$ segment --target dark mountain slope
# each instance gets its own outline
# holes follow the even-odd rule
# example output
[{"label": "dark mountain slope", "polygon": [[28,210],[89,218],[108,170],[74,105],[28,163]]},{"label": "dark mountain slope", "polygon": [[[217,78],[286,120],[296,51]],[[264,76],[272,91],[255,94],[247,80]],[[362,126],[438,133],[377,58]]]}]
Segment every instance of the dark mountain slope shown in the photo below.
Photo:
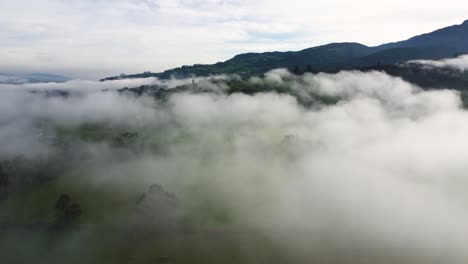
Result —
[{"label": "dark mountain slope", "polygon": [[366,57],[360,58],[354,62],[353,66],[366,66],[378,63],[385,64],[391,64],[410,60],[421,59],[437,59],[446,58],[468,53],[468,20],[463,23],[464,24],[452,26],[437,30],[433,32],[417,36],[404,41],[386,44],[376,47],[379,51]]},{"label": "dark mountain slope", "polygon": [[406,47],[394,48],[377,52],[373,54],[354,60],[351,65],[347,65],[353,68],[356,67],[364,67],[379,64],[392,64],[405,62],[411,60],[423,59],[436,60],[438,59],[455,57],[460,54],[468,53],[468,49],[464,52],[445,46],[432,46],[428,47]]},{"label": "dark mountain slope", "polygon": [[159,73],[147,73],[117,76],[103,79],[108,80],[128,78],[156,77],[161,78],[201,76],[207,76],[219,74],[238,74],[243,76],[260,75],[272,69],[279,68],[288,68],[292,70],[319,72],[324,71],[333,71],[385,64],[393,64],[418,59],[435,59],[453,57],[459,54],[468,53],[468,20],[460,25],[456,25],[437,30],[433,32],[417,36],[404,41],[386,44],[375,47],[370,47],[357,43],[336,43],[305,49],[300,51],[253,53],[247,53],[238,55],[229,60],[210,65],[202,65],[184,66]]},{"label": "dark mountain slope", "polygon": [[450,47],[456,50],[467,52],[468,48],[468,19],[460,25],[451,26],[434,31],[433,32],[413,37],[407,40],[398,42],[385,44],[377,47],[379,49],[383,50],[395,48],[403,48],[416,47],[420,48],[429,47],[439,46]]},{"label": "dark mountain slope", "polygon": [[193,75],[200,76],[204,76],[216,74],[226,74],[257,75],[262,74],[274,68],[292,68],[297,65],[319,70],[332,70],[338,67],[343,67],[348,64],[354,59],[374,53],[374,49],[357,43],[334,43],[327,45],[311,48],[295,52],[277,52],[255,53],[249,53],[238,55],[229,60],[212,65],[203,65],[185,66],[166,71],[162,73],[156,74],[156,77],[162,78],[181,77],[185,77]]}]

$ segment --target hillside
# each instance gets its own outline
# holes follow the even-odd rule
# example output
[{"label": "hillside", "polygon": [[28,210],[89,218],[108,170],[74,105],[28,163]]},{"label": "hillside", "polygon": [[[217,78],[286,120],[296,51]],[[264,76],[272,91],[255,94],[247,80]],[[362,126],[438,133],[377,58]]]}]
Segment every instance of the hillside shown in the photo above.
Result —
[{"label": "hillside", "polygon": [[299,71],[324,72],[365,67],[381,64],[393,64],[418,59],[436,59],[453,57],[460,54],[468,53],[468,20],[461,24],[448,27],[402,41],[373,47],[369,47],[358,43],[336,43],[305,49],[300,51],[253,53],[247,53],[238,55],[229,60],[209,65],[198,64],[191,66],[184,66],[158,73],[145,72],[145,73],[109,77],[101,80],[110,80],[130,78],[155,77],[163,79],[174,77],[178,78],[194,76],[207,76],[219,74],[237,74],[245,76],[254,75],[260,75],[272,69],[279,68],[287,68],[293,71]]}]

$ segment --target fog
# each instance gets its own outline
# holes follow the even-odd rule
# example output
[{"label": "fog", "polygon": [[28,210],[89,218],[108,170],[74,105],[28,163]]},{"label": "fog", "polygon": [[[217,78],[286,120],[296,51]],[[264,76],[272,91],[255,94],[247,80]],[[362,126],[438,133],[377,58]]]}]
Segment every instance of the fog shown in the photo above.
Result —
[{"label": "fog", "polygon": [[459,70],[463,72],[465,71],[465,70],[468,66],[468,55],[462,55],[456,58],[452,58],[437,60],[418,60],[410,61],[409,63],[419,64],[427,67],[444,68],[449,68]]},{"label": "fog", "polygon": [[[291,89],[289,95],[267,92],[250,95],[237,93],[227,94],[222,91],[201,93],[187,92],[172,93],[166,100],[156,100],[148,95],[137,96],[113,91],[119,88],[155,84],[171,89],[178,85],[195,83],[213,90],[228,84],[199,79],[162,81],[155,79],[123,80],[108,82],[73,81],[62,84],[6,85],[0,86],[0,156],[6,159],[21,155],[34,159],[51,155],[58,149],[43,138],[55,137],[57,132],[52,127],[73,128],[85,124],[99,124],[113,130],[138,132],[142,143],[135,152],[122,154],[122,149],[106,142],[79,140],[76,144],[91,151],[92,164],[81,177],[89,186],[110,188],[123,195],[128,191],[158,183],[178,197],[182,214],[196,215],[198,227],[233,227],[240,230],[253,230],[266,236],[287,253],[306,263],[311,255],[346,256],[383,263],[465,263],[468,259],[466,248],[468,241],[468,176],[468,140],[468,113],[462,108],[459,93],[449,90],[425,91],[400,79],[378,72],[342,72],[335,74],[307,74],[296,76],[280,69],[269,72],[262,78],[251,78],[248,82],[269,85],[282,84]],[[306,106],[298,102],[316,96],[337,97],[337,103]],[[30,92],[38,90],[62,90],[78,92],[69,96],[48,96]],[[466,57],[459,57],[455,64],[452,60],[440,61],[446,65],[458,65]],[[37,125],[45,120],[54,126]],[[428,62],[417,63],[439,66]],[[72,166],[70,170],[83,171]]]}]

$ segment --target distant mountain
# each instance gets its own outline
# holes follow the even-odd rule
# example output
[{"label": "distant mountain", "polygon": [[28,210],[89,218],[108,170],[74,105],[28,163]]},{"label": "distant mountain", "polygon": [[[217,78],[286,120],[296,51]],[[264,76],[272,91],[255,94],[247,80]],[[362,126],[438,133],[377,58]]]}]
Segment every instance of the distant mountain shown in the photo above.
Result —
[{"label": "distant mountain", "polygon": [[11,74],[0,73],[0,84],[13,84],[36,83],[45,83],[49,82],[62,83],[71,80],[71,78],[63,76],[58,75],[38,73],[28,74],[19,75]]},{"label": "distant mountain", "polygon": [[260,75],[272,69],[279,68],[286,68],[297,71],[325,72],[374,66],[372,65],[392,64],[419,59],[436,59],[452,57],[462,54],[468,53],[468,20],[460,25],[456,25],[437,30],[433,32],[413,37],[407,40],[373,47],[369,47],[358,43],[336,43],[305,49],[300,51],[253,53],[240,54],[229,60],[209,65],[198,64],[191,66],[184,66],[159,73],[146,72],[141,74],[123,75],[102,79],[109,80],[128,78],[156,77],[164,79],[175,77],[206,76],[221,74]]},{"label": "distant mountain", "polygon": [[437,30],[433,32],[413,37],[407,40],[398,42],[385,44],[377,47],[379,49],[404,48],[444,47],[452,48],[457,52],[466,51],[468,44],[468,20],[460,25],[456,25]]}]

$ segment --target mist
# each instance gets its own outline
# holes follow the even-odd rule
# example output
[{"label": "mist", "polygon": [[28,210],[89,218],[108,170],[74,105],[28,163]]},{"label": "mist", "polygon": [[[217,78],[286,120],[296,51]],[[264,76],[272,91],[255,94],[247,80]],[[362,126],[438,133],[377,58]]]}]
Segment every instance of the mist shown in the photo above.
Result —
[{"label": "mist", "polygon": [[438,60],[416,60],[410,61],[407,63],[419,64],[427,67],[440,68],[449,68],[457,70],[464,72],[465,70],[468,66],[468,55],[462,55],[460,56],[455,58],[451,58]]},{"label": "mist", "polygon": [[[352,263],[356,261],[372,261],[380,263],[465,263],[468,259],[465,246],[468,242],[467,171],[468,143],[464,140],[468,132],[468,115],[457,92],[450,90],[425,91],[414,85],[381,72],[346,71],[335,74],[305,74],[297,77],[282,68],[245,81],[251,84],[286,87],[288,92],[226,93],[229,76],[223,76],[215,80],[201,78],[163,81],[156,78],[102,82],[72,81],[61,84],[0,85],[0,158],[10,161],[20,156],[32,161],[63,161],[63,168],[50,177],[59,182],[56,186],[58,194],[68,189],[65,184],[78,182],[83,188],[83,202],[98,200],[105,194],[132,203],[151,185],[158,184],[177,199],[177,209],[167,209],[164,201],[144,208],[145,214],[153,216],[142,221],[134,210],[120,209],[107,215],[114,226],[133,226],[156,227],[185,220],[190,222],[190,228],[202,232],[220,230],[220,236],[234,236],[233,243],[240,246],[252,233],[267,239],[283,254],[296,263],[331,260],[337,263]],[[168,91],[184,85],[206,88],[202,92],[184,91],[171,93],[163,101],[146,94],[139,96],[117,91],[124,87],[137,87],[141,85],[157,85]],[[466,57],[435,62],[423,61],[413,62],[436,67],[457,67],[464,71]],[[65,235],[60,241],[63,245],[84,245],[89,238],[89,231]],[[88,227],[100,226],[107,221],[89,214],[84,205],[81,225]],[[255,263],[262,253],[240,248],[243,262]],[[137,134],[135,141],[119,145],[105,137]],[[89,137],[80,129],[90,125],[99,127],[99,137]],[[70,91],[67,96],[44,94],[36,91]],[[1,244],[20,241],[13,239],[15,233],[7,233]],[[65,139],[69,147],[66,155],[58,142]],[[334,103],[322,103],[315,98],[335,98]],[[1,217],[15,221],[15,217],[2,212]],[[92,258],[92,253],[83,251],[85,258]],[[46,235],[31,233],[39,240]]]}]

